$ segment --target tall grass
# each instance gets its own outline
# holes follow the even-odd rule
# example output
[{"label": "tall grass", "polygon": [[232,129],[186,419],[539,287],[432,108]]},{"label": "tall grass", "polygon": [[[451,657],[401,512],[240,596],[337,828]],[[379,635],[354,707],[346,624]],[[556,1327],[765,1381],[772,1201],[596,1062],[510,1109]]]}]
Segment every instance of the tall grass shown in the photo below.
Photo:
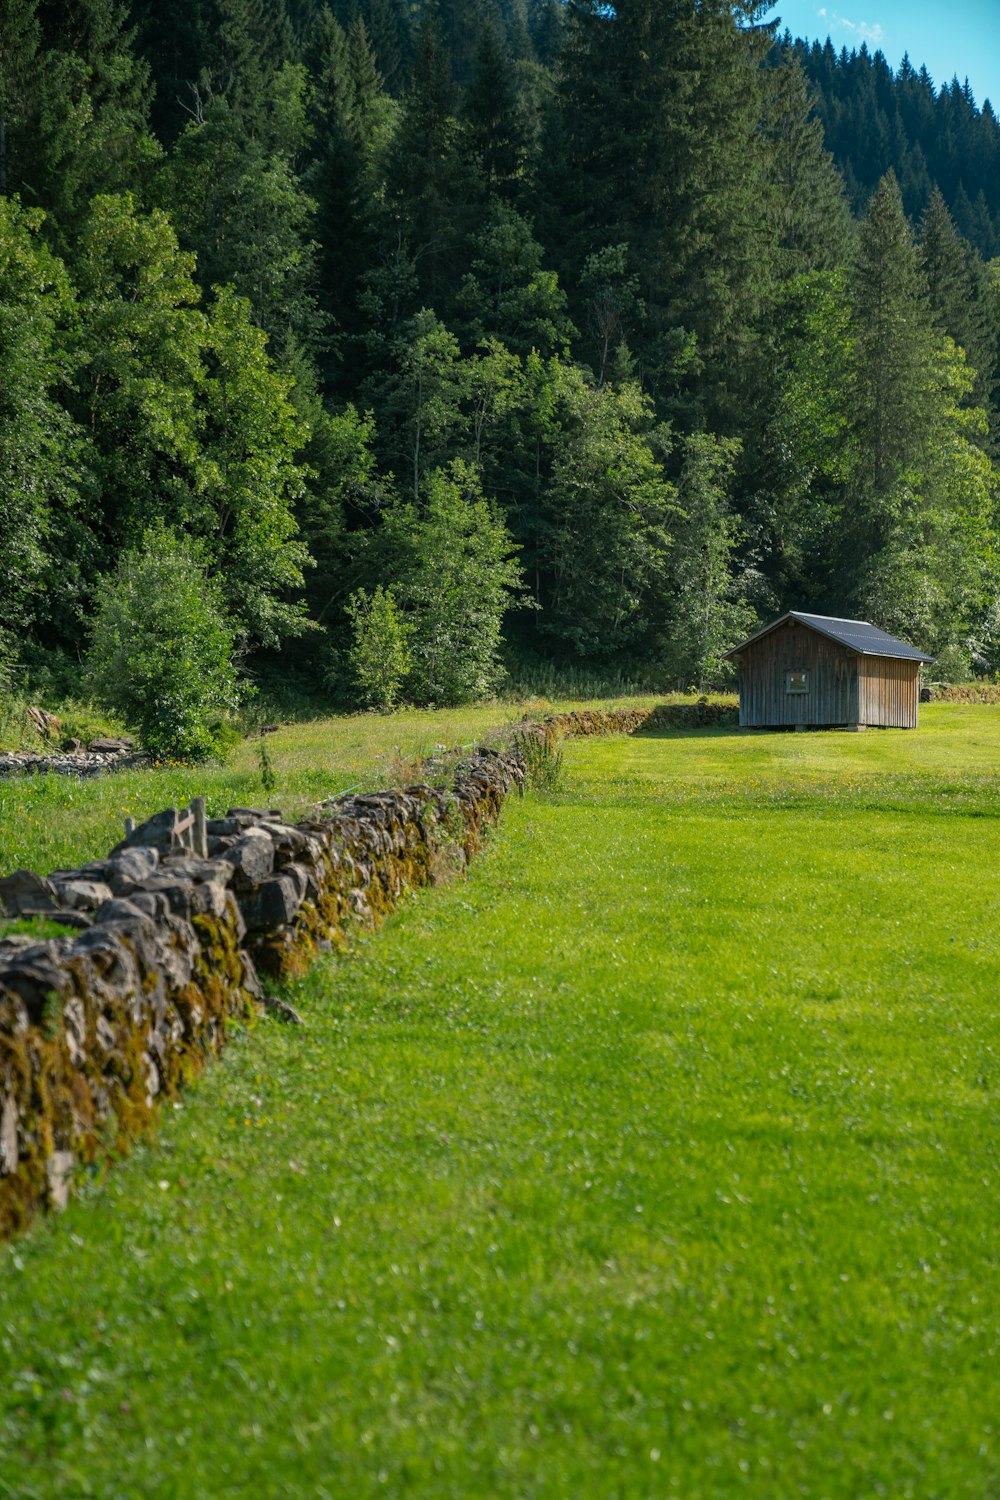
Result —
[{"label": "tall grass", "polygon": [[42,743],[37,730],[27,714],[28,702],[13,692],[0,690],[0,750],[18,751],[23,750],[40,750]]},{"label": "tall grass", "polygon": [[629,697],[675,689],[677,685],[645,680],[619,670],[600,671],[571,665],[540,663],[535,665],[515,664],[511,667],[509,684],[504,696],[514,699],[541,697],[553,699],[598,699],[608,697]]},{"label": "tall grass", "polygon": [[59,749],[66,740],[79,739],[84,745],[93,738],[125,734],[124,722],[88,700],[72,698],[59,700],[57,709],[52,710],[60,721],[58,729],[47,738],[42,736],[28,714],[29,707],[38,706],[36,698],[16,692],[0,693],[0,751],[24,751],[43,754]]}]

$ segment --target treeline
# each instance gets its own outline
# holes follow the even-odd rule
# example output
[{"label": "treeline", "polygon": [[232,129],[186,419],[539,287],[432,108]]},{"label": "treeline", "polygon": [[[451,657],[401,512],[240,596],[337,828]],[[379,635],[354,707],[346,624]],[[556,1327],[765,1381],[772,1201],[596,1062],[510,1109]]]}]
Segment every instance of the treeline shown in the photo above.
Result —
[{"label": "treeline", "polygon": [[428,0],[419,8],[393,0],[195,0],[169,7],[109,0],[6,0],[0,21],[0,640],[36,679],[91,649],[91,681],[108,696],[164,599],[164,629],[183,640],[182,615],[258,674],[273,664],[349,701],[454,701],[491,690],[507,661],[577,664],[684,683],[717,680],[722,652],[761,617],[787,606],[866,616],[940,654],[957,672],[1000,668],[995,469],[1000,277],[961,233],[939,191],[912,225],[893,174],[881,178],[858,225],[806,84],[814,59],[755,23],[752,0],[622,0],[613,10],[595,0]]},{"label": "treeline", "polygon": [[1000,255],[1000,126],[989,99],[979,108],[968,83],[955,78],[937,89],[925,66],[915,70],[907,56],[895,74],[881,52],[834,50],[832,44],[793,42],[786,32],[781,48],[794,51],[813,88],[817,113],[824,127],[825,143],[843,174],[851,206],[860,214],[883,176],[891,169],[898,179],[907,213],[915,223],[924,216],[936,187],[941,193],[961,235],[987,260]]}]

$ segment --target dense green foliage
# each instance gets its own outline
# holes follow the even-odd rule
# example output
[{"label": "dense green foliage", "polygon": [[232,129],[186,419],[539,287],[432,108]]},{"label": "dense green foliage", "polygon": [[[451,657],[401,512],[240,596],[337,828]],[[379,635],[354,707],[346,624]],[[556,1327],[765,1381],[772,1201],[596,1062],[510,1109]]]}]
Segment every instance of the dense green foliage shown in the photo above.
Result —
[{"label": "dense green foliage", "polygon": [[858,52],[836,52],[831,43],[794,43],[785,35],[783,48],[794,53],[815,90],[818,118],[823,122],[826,144],[843,173],[849,197],[856,208],[862,210],[883,175],[891,168],[899,180],[908,213],[917,221],[925,214],[935,188],[941,193],[962,235],[987,259],[1000,255],[1000,128],[992,103],[985,99],[978,108],[967,80],[941,80],[937,89],[925,67],[915,68],[907,56],[895,75],[880,52],[871,53],[864,43]]},{"label": "dense green foliage", "polygon": [[[924,75],[775,40],[753,0],[485,0],[477,6],[380,0],[193,0],[167,11],[140,0],[7,1],[0,14],[0,672],[54,680],[53,661],[77,659],[105,580],[154,520],[202,545],[249,672],[297,678],[353,702],[452,702],[492,690],[508,664],[622,671],[649,681],[719,681],[724,650],[758,619],[788,606],[868,616],[964,669],[1000,669],[997,483],[1000,268],[995,261],[998,122],[953,86],[937,95]],[[358,675],[357,600],[389,597],[409,633],[407,670],[388,689]]]},{"label": "dense green foliage", "polygon": [[361,702],[367,706],[389,713],[400,696],[401,685],[410,671],[412,660],[407,647],[408,628],[398,609],[392,589],[379,584],[370,596],[365,589],[359,589],[348,602],[347,610],[353,625],[353,641],[350,658]]},{"label": "dense green foliage", "polygon": [[88,682],[97,697],[141,730],[143,744],[159,759],[201,760],[215,749],[220,718],[237,705],[239,695],[234,663],[234,632],[226,617],[220,587],[207,573],[201,549],[158,524],[145,531],[140,548],[124,552],[116,571],[99,584],[88,659]]},{"label": "dense green foliage", "polygon": [[[565,1500],[565,1496],[847,1500],[876,1495],[978,1500],[997,1491],[998,1269],[995,1252],[997,895],[982,873],[995,858],[1000,708],[930,706],[920,735],[650,735],[566,745],[563,788],[507,805],[500,835],[459,885],[422,893],[349,958],[323,961],[291,997],[306,1027],[260,1024],[166,1116],[158,1139],[78,1195],[63,1218],[0,1250],[0,1429],[4,1489],[35,1499],[256,1495]],[[318,767],[337,759],[339,737],[316,743]],[[369,718],[387,744],[406,728]]]}]

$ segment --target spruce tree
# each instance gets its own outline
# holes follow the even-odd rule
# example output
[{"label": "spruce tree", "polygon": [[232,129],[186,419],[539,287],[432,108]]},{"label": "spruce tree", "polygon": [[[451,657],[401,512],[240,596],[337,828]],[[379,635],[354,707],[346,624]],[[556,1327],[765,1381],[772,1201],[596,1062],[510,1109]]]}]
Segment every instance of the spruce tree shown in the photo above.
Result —
[{"label": "spruce tree", "polygon": [[803,271],[832,269],[845,263],[850,253],[852,230],[842,178],[824,144],[822,125],[814,113],[803,73],[796,54],[789,49],[778,53],[777,64],[765,73],[765,122],[768,145],[771,213],[777,238],[777,266],[780,275],[786,278]]},{"label": "spruce tree", "polygon": [[931,307],[937,327],[964,349],[976,379],[970,399],[973,405],[988,406],[993,392],[993,368],[996,356],[997,330],[991,326],[986,269],[977,253],[959,235],[939,189],[935,189],[921,226],[921,254],[929,289]]},{"label": "spruce tree", "polygon": [[[527,0],[507,0],[499,8],[499,13],[504,23],[504,30],[507,48],[510,56],[515,63],[519,65],[534,58],[534,49],[532,44],[530,19]],[[484,20],[488,25],[488,17],[484,16]]]},{"label": "spruce tree", "polygon": [[854,397],[861,472],[872,508],[870,520],[886,517],[892,508],[892,496],[908,471],[918,466],[931,415],[931,365],[933,349],[930,300],[913,234],[905,215],[896,176],[890,171],[879,185],[862,226],[852,284],[854,347]]},{"label": "spruce tree", "polygon": [[212,92],[224,96],[247,129],[253,129],[255,116],[273,90],[274,79],[286,63],[298,61],[298,53],[293,32],[283,0],[215,0],[218,15],[208,61],[209,81]]},{"label": "spruce tree", "polygon": [[315,200],[320,299],[335,335],[320,363],[328,390],[338,379],[338,362],[342,360],[348,396],[357,384],[357,372],[351,366],[366,325],[366,315],[359,310],[358,297],[363,274],[370,269],[375,252],[376,220],[371,201],[377,189],[376,166],[390,132],[395,109],[384,88],[363,17],[356,16],[347,33],[325,6],[314,30],[308,60],[312,78],[309,114],[314,123],[309,164],[303,174],[303,185]]},{"label": "spruce tree", "polygon": [[757,7],[714,0],[623,0],[612,9],[596,0],[570,0],[560,96],[562,153],[551,165],[546,185],[553,204],[548,231],[561,247],[567,275],[574,280],[588,255],[607,244],[627,243],[641,278],[641,293],[649,314],[649,331],[638,353],[652,390],[672,381],[673,336],[678,329],[695,333],[704,364],[700,399],[709,412],[730,414],[738,399],[732,375],[746,366],[772,276],[773,230],[767,220],[766,159],[759,127],[762,105],[761,55],[769,41],[748,24]]},{"label": "spruce tree", "polygon": [[19,193],[48,212],[48,232],[62,251],[69,247],[93,196],[104,191],[142,190],[158,153],[147,126],[152,91],[148,67],[135,56],[135,36],[124,0],[68,0],[61,5],[38,8],[20,0],[7,0],[0,22],[0,112],[9,114],[4,166],[7,193]]},{"label": "spruce tree", "polygon": [[546,68],[551,68],[555,63],[561,48],[564,13],[561,0],[528,0],[528,10],[529,30],[538,61]]},{"label": "spruce tree", "polygon": [[402,243],[418,267],[421,292],[429,305],[439,305],[453,289],[456,253],[460,249],[471,211],[467,161],[461,149],[461,129],[456,116],[458,97],[452,82],[451,63],[437,0],[431,0],[423,10],[412,84],[406,95],[387,170],[386,193],[382,239],[388,257]]},{"label": "spruce tree", "polygon": [[380,74],[390,94],[397,98],[402,95],[408,82],[411,59],[411,40],[405,0],[367,0],[365,17],[367,30]]},{"label": "spruce tree", "polygon": [[384,84],[370,36],[363,18],[359,15],[352,23],[347,34],[347,62],[353,93],[353,130],[359,149],[366,160],[371,161],[378,144],[378,137],[385,128],[390,112],[387,106]]},{"label": "spruce tree", "polygon": [[877,189],[861,232],[852,289],[852,349],[851,428],[856,461],[848,487],[845,538],[854,549],[850,562],[857,608],[893,632],[918,634],[937,649],[960,640],[989,591],[995,539],[992,517],[997,480],[982,446],[987,432],[985,414],[968,403],[972,382],[964,352],[936,329],[927,283],[894,176],[890,172]]},{"label": "spruce tree", "polygon": [[[37,14],[37,0],[0,0],[0,197],[9,191],[8,182],[13,175],[15,188],[20,185],[17,181],[18,168],[25,155],[28,141],[37,121],[38,55],[41,43],[41,27]],[[15,163],[12,175],[8,168],[8,161]]]},{"label": "spruce tree", "polygon": [[464,99],[463,115],[467,128],[467,147],[485,191],[513,198],[522,185],[531,144],[528,115],[520,96],[510,52],[494,23],[486,22],[481,29],[470,85]]},{"label": "spruce tree", "polygon": [[323,8],[314,31],[309,58],[312,77],[310,108],[316,123],[311,161],[304,172],[304,185],[315,199],[321,300],[339,330],[353,331],[357,282],[366,264],[367,238],[363,199],[363,144],[359,127],[359,102],[352,69],[350,45],[343,29],[328,7]]},{"label": "spruce tree", "polygon": [[461,88],[467,87],[471,79],[480,36],[485,26],[493,26],[503,33],[504,27],[499,0],[432,0],[440,21],[444,43],[451,61],[453,81]]},{"label": "spruce tree", "polygon": [[921,225],[920,234],[923,265],[927,278],[932,308],[939,325],[967,349],[970,340],[960,337],[960,330],[964,332],[967,318],[967,304],[971,290],[968,264],[964,243],[958,233],[940,190],[936,187]]}]

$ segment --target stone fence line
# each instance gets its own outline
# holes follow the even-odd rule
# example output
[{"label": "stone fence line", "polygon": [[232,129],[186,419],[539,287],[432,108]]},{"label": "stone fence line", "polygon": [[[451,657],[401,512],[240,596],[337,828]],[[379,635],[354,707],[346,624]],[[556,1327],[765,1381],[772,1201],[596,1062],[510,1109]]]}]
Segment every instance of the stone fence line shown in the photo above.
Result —
[{"label": "stone fence line", "polygon": [[396,906],[404,892],[462,870],[477,852],[511,789],[523,789],[531,740],[553,747],[561,736],[633,732],[650,721],[649,710],[559,714],[518,728],[505,748],[481,747],[461,763],[449,789],[419,784],[400,790],[345,795],[294,825],[269,808],[233,808],[222,818],[206,818],[203,798],[181,813],[171,808],[130,829],[106,858],[44,877],[21,870],[0,881],[0,902],[10,916],[44,916],[74,930],[43,942],[27,935],[0,939],[0,1240],[24,1228],[41,1207],[63,1207],[80,1170],[109,1159],[148,1129],[159,1101],[176,1093],[223,1047],[229,1021],[259,1012],[265,999],[261,975],[287,978],[304,972],[319,953],[344,950],[352,925],[372,926]]}]

